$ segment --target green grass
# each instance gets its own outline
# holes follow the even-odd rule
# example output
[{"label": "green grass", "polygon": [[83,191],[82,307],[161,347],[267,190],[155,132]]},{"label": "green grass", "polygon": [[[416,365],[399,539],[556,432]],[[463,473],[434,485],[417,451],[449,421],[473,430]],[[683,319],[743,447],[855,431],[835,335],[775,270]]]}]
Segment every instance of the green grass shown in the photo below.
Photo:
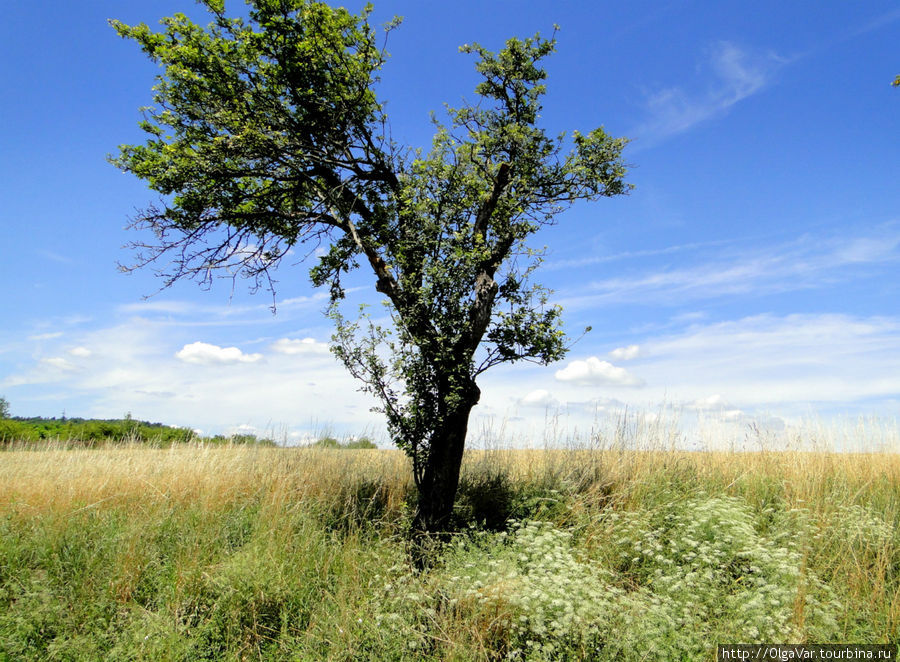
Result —
[{"label": "green grass", "polygon": [[21,450],[0,453],[0,660],[713,660],[716,642],[898,642],[900,630],[900,457],[886,454],[771,453],[689,453],[646,451],[515,451],[468,454],[455,519],[460,528],[431,569],[418,573],[409,564],[406,543],[413,493],[406,459],[391,451],[188,446],[159,449],[133,446],[92,450]]}]

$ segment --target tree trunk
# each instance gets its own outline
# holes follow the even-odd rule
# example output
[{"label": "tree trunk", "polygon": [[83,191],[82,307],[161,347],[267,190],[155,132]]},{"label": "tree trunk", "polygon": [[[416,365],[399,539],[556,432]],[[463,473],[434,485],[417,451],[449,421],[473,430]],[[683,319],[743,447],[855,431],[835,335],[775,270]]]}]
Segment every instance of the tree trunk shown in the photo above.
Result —
[{"label": "tree trunk", "polygon": [[473,381],[469,380],[463,395],[452,398],[458,403],[447,412],[439,428],[432,436],[421,481],[418,487],[418,505],[413,524],[413,534],[420,538],[432,539],[448,532],[457,492],[470,412],[479,399],[480,391]]}]

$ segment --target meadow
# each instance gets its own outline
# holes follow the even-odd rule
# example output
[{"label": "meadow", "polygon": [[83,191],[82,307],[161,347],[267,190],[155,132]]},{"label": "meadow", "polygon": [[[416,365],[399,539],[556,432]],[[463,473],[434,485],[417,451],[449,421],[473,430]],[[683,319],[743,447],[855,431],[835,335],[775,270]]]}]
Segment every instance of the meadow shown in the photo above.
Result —
[{"label": "meadow", "polygon": [[398,451],[180,444],[158,449],[126,444],[89,450],[57,444],[11,447],[0,453],[0,660],[714,660],[717,642],[897,643],[900,638],[900,456],[895,454],[784,450],[690,452],[655,448],[650,440],[636,445],[537,450],[480,450],[467,453],[456,513],[458,530],[428,570],[417,572],[408,561],[407,534],[415,498],[406,458]]}]

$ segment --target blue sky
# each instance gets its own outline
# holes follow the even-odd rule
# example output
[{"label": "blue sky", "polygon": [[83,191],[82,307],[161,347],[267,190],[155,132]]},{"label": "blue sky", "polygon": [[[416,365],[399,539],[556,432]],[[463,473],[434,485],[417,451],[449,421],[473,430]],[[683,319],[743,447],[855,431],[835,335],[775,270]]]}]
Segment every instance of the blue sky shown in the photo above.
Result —
[{"label": "blue sky", "polygon": [[[774,428],[803,419],[870,416],[889,421],[900,413],[900,90],[889,85],[900,71],[900,6],[895,2],[421,2],[376,2],[374,23],[402,14],[405,22],[388,38],[391,55],[380,86],[396,140],[427,147],[431,134],[429,112],[472,96],[477,74],[457,46],[475,40],[496,51],[506,38],[559,29],[557,52],[547,63],[549,75],[543,120],[550,133],[604,125],[608,132],[629,137],[631,196],[575,207],[536,239],[550,249],[539,279],[553,289],[572,335],[593,326],[565,360],[553,366],[508,366],[485,374],[473,428],[529,442],[547,436],[547,424],[583,431],[623,411],[677,411],[682,418],[731,424],[738,431],[756,420]],[[105,163],[118,144],[141,141],[138,107],[149,104],[156,69],[133,44],[116,37],[106,19],[149,23],[181,10],[206,23],[202,9],[187,0],[10,3],[0,26],[0,75],[5,91],[0,111],[0,390],[16,415],[108,417],[133,416],[215,432],[247,430],[295,439],[326,428],[339,434],[380,433],[380,418],[326,349],[332,328],[322,314],[326,298],[308,285],[306,264],[280,270],[277,316],[269,311],[270,299],[222,284],[205,293],[187,282],[154,295],[160,284],[150,272],[121,275],[115,266],[134,257],[121,246],[141,237],[125,228],[129,215],[155,198],[142,182]],[[366,293],[372,279],[362,272],[357,281]]]}]

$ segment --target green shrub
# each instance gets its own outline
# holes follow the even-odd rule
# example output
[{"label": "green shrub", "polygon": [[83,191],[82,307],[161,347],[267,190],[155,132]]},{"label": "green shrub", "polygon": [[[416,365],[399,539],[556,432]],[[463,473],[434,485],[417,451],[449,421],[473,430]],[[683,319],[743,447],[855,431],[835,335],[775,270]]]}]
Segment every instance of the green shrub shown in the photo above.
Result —
[{"label": "green shrub", "polygon": [[335,438],[330,436],[325,436],[312,443],[311,447],[315,448],[332,449],[352,450],[367,449],[377,449],[377,445],[366,437],[361,437],[357,439],[352,439],[342,443]]}]

